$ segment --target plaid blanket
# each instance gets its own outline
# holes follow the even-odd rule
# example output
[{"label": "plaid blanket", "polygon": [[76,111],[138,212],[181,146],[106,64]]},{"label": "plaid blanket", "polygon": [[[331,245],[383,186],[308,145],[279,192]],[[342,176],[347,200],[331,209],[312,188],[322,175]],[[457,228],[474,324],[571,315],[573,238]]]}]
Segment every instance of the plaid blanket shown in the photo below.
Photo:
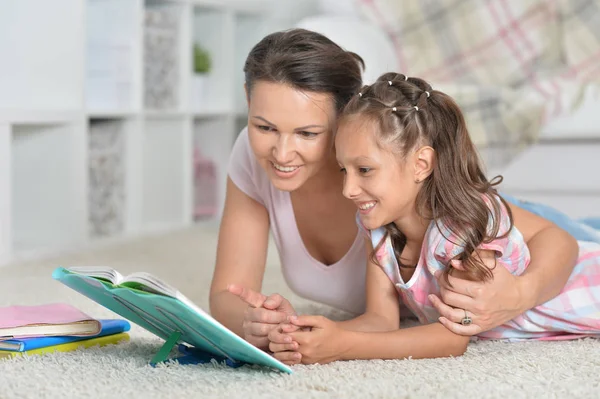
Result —
[{"label": "plaid blanket", "polygon": [[537,140],[542,127],[555,117],[573,111],[587,84],[600,84],[600,0],[354,0],[358,9],[367,20],[383,29],[390,37],[395,47],[399,72],[427,79],[434,87],[454,97],[465,113],[470,133],[488,167],[505,163],[523,149]]}]

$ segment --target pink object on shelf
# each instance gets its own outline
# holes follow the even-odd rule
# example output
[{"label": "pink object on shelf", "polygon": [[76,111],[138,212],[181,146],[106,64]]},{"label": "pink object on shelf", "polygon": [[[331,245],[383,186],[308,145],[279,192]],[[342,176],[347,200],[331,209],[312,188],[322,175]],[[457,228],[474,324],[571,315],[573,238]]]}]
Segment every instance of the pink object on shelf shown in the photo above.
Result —
[{"label": "pink object on shelf", "polygon": [[213,161],[202,156],[197,146],[194,150],[194,195],[193,202],[194,206],[193,213],[195,219],[212,216],[216,213],[217,207],[217,189],[216,166]]}]

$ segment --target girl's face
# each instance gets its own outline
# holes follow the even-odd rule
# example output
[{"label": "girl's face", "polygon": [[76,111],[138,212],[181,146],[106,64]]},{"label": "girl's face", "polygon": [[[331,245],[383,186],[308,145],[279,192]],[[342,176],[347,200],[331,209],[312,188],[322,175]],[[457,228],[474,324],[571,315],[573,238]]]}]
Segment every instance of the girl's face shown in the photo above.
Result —
[{"label": "girl's face", "polygon": [[355,117],[342,122],[338,129],[335,141],[338,162],[345,175],[343,195],[354,202],[359,209],[361,221],[366,228],[371,230],[413,215],[415,211],[415,200],[420,186],[415,182],[415,168],[411,166],[412,155],[408,155],[404,160],[395,152],[382,148],[378,144],[375,132],[378,127],[372,122]]},{"label": "girl's face", "polygon": [[248,129],[250,145],[259,163],[264,169],[275,187],[284,191],[293,191],[299,188],[328,164],[334,163],[333,134],[333,126],[336,116],[333,100],[326,94],[300,91],[284,84],[259,81],[253,86],[249,102]]}]

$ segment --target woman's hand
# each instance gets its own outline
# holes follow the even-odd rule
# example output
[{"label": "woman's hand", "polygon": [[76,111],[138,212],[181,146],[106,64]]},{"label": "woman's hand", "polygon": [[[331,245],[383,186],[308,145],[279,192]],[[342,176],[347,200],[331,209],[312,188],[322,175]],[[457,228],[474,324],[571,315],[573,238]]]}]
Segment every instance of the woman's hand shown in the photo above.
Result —
[{"label": "woman's hand", "polygon": [[295,316],[296,313],[289,301],[278,294],[274,294],[267,296],[242,286],[233,284],[228,286],[228,291],[237,296],[249,305],[244,314],[243,326],[244,339],[253,345],[261,349],[266,350],[269,345],[268,334],[281,323],[285,322],[289,316]]},{"label": "woman's hand", "polygon": [[[449,281],[452,286],[448,285],[440,272],[435,272],[441,291],[441,299],[435,295],[430,295],[429,299],[441,315],[439,321],[451,331],[457,334],[470,336],[492,329],[507,322],[524,313],[528,309],[523,304],[522,288],[518,276],[514,276],[496,259],[483,258],[484,263],[490,268],[494,278],[486,282],[477,282],[466,280],[456,276],[449,276]],[[460,261],[452,261],[453,267],[458,270],[464,270]],[[462,325],[461,322],[467,315],[473,322],[469,325]]]},{"label": "woman's hand", "polygon": [[[344,336],[348,331],[340,327],[334,322],[322,316],[294,316],[289,318],[291,324],[282,324],[281,330],[274,330],[269,337],[272,341],[268,348],[274,353],[274,357],[283,362],[291,365],[300,363],[305,364],[324,364],[341,359],[343,354],[346,350]],[[283,336],[283,342],[278,338]]]}]

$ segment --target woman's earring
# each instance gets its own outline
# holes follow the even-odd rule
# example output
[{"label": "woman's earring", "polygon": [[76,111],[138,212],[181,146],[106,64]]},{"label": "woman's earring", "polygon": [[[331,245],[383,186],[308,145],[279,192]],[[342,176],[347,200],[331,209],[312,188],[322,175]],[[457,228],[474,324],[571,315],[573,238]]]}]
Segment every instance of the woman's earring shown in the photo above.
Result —
[{"label": "woman's earring", "polygon": [[420,182],[421,184],[421,180],[419,179],[415,179],[415,183],[419,184]]}]

